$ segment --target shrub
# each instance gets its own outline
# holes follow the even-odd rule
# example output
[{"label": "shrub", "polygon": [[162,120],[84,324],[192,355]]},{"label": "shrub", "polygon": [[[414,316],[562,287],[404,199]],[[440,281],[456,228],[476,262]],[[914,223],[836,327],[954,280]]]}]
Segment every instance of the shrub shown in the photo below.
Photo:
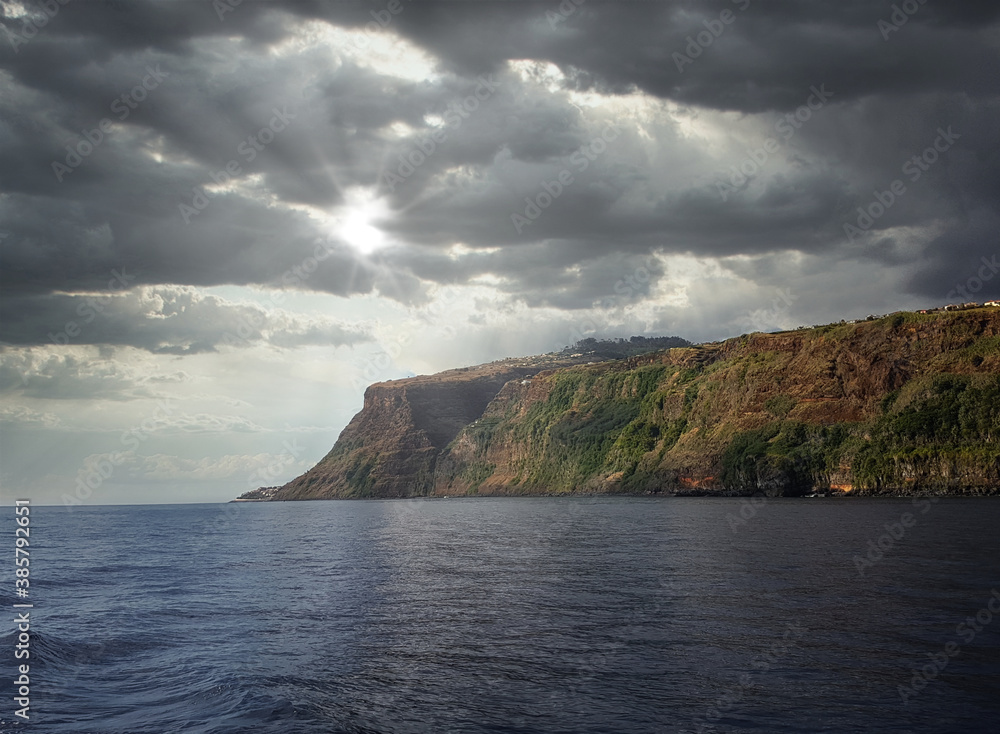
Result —
[{"label": "shrub", "polygon": [[780,419],[784,419],[797,403],[795,399],[786,395],[778,395],[765,400],[764,407],[766,411],[776,418]]}]

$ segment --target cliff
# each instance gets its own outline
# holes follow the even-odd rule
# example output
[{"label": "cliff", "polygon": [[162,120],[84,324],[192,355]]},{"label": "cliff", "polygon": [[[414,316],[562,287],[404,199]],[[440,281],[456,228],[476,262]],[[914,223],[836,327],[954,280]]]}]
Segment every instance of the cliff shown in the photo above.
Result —
[{"label": "cliff", "polygon": [[[279,500],[354,497],[381,497],[394,498],[427,495],[433,490],[436,461],[462,429],[480,417],[507,382],[527,379],[544,369],[563,368],[599,361],[607,350],[628,350],[636,347],[627,342],[615,345],[590,339],[585,351],[575,352],[569,348],[560,353],[532,357],[509,359],[475,367],[452,370],[436,374],[373,384],[365,391],[364,406],[343,431],[332,450],[312,469],[280,489],[272,498]],[[662,340],[671,343],[688,343],[675,337]]]},{"label": "cliff", "polygon": [[993,493],[1000,491],[1000,308],[949,313],[897,314],[869,322],[833,325],[777,334],[753,334],[722,342],[591,364],[505,363],[374,385],[366,392],[364,408],[344,431],[333,450],[316,467],[276,492],[275,499],[486,494],[540,494],[587,492],[799,495],[816,491]]}]

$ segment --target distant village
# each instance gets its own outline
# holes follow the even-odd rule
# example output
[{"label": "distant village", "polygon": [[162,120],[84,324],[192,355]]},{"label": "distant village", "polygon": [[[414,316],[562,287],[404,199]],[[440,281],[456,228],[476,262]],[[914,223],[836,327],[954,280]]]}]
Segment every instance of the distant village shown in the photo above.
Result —
[{"label": "distant village", "polygon": [[[915,311],[915,313],[924,314],[963,311],[981,308],[1000,307],[1000,301],[993,300],[982,303],[973,302],[958,304],[951,304],[944,306],[926,309],[922,309]],[[903,312],[893,312],[895,313],[877,315],[875,314],[869,314],[866,318],[850,320],[841,320],[839,324],[856,324],[874,321]],[[788,330],[784,332],[775,332],[778,333],[787,333],[790,331],[799,331],[811,328],[819,328],[829,325],[815,324],[811,327],[805,325],[801,325],[795,329]]]},{"label": "distant village", "polygon": [[[983,303],[978,303],[972,302],[960,304],[952,304],[934,308],[917,310],[916,313],[923,314],[931,314],[935,313],[961,311],[990,307],[1000,307],[1000,301],[993,300]],[[893,314],[888,314],[878,315],[870,314],[864,319],[860,319],[844,322],[853,324],[877,320]]]},{"label": "distant village", "polygon": [[959,311],[987,307],[1000,307],[1000,301],[993,300],[982,304],[973,302],[961,304],[954,304],[932,309],[919,310],[918,313],[925,314],[934,313],[942,311]]},{"label": "distant village", "polygon": [[281,487],[279,486],[270,486],[268,487],[260,487],[242,494],[230,502],[243,502],[266,501],[271,501]]}]

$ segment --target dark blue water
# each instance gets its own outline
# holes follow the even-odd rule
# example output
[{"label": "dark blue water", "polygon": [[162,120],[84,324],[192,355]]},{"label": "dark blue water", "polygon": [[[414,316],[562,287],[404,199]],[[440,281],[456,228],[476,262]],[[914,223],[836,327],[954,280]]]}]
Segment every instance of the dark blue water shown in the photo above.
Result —
[{"label": "dark blue water", "polygon": [[[904,500],[771,500],[752,511],[742,500],[536,498],[77,508],[32,509],[31,720],[25,727],[13,717],[13,624],[3,625],[1,730],[64,733],[407,732],[1000,732],[1000,615],[987,610],[993,589],[1000,590],[1000,501],[948,500],[921,509]],[[915,522],[862,577],[854,559],[908,511]],[[3,507],[2,602],[13,619],[13,509]],[[976,631],[958,626],[982,610],[991,618]],[[924,665],[929,678],[901,693]]]}]

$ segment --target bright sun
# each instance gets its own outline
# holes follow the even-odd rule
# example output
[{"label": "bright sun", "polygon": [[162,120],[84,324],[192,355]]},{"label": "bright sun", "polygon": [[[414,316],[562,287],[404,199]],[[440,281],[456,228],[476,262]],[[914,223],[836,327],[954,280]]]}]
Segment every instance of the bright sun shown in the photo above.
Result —
[{"label": "bright sun", "polygon": [[353,188],[345,191],[345,202],[338,210],[335,216],[337,221],[336,234],[357,251],[363,254],[369,254],[386,245],[386,236],[376,225],[387,218],[388,210],[384,202],[377,198],[373,190],[366,188]]}]

